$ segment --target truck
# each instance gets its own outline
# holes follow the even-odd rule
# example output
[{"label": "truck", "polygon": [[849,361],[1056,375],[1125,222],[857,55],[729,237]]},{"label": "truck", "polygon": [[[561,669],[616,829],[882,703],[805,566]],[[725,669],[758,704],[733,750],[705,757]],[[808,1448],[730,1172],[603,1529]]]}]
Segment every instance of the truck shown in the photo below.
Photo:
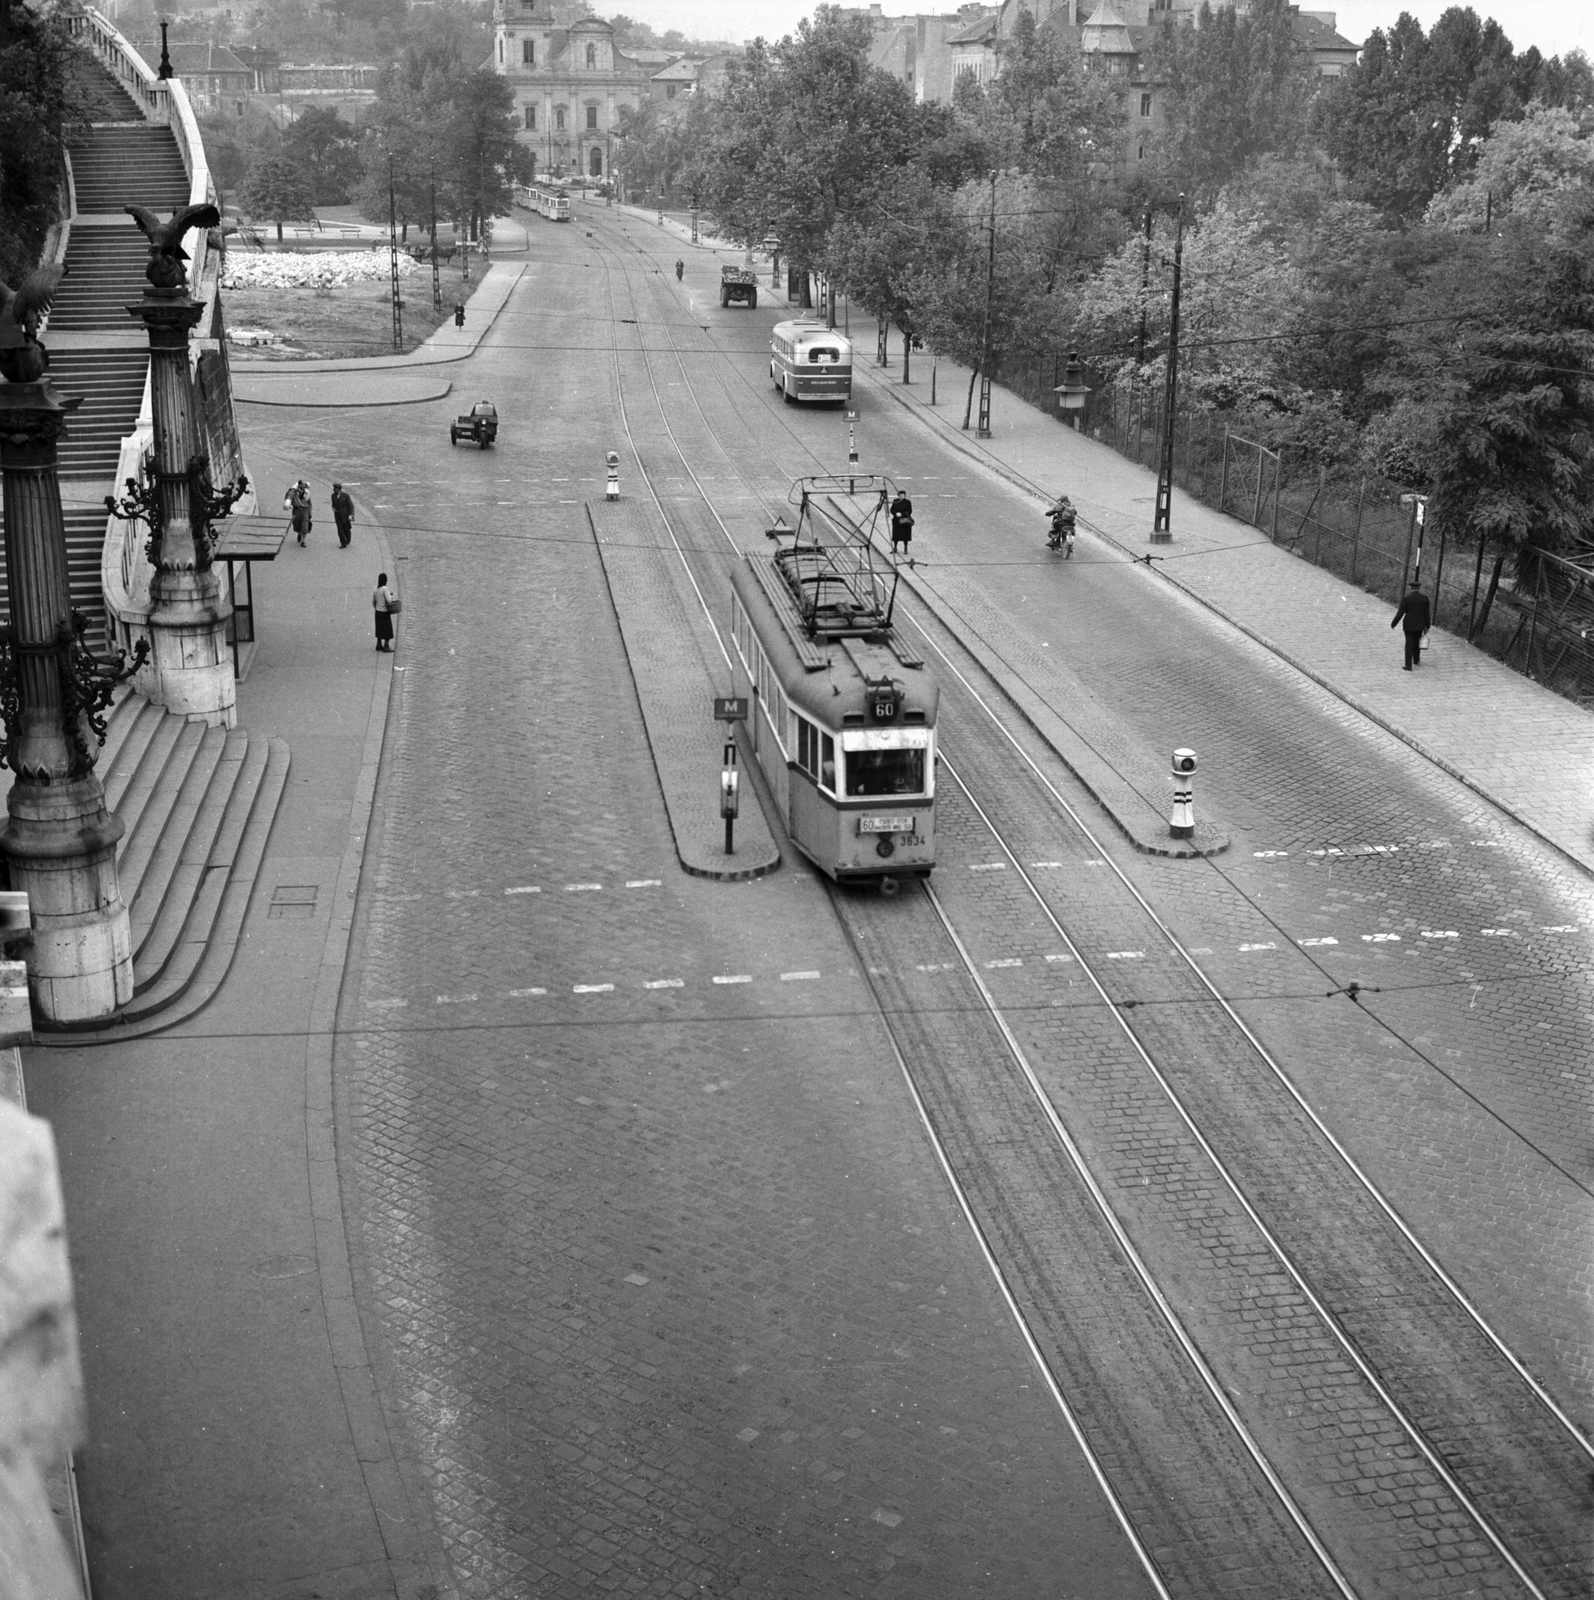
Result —
[{"label": "truck", "polygon": [[721,268],[721,306],[726,307],[734,303],[744,304],[752,310],[757,307],[757,283],[755,271],[750,267],[727,264]]}]

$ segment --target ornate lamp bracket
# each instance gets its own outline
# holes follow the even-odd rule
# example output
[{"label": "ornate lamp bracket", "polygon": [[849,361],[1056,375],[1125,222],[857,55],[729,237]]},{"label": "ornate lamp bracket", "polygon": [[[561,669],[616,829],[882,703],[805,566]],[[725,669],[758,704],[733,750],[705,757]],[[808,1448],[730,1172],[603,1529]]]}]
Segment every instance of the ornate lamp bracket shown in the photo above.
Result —
[{"label": "ornate lamp bracket", "polygon": [[163,525],[159,481],[128,478],[125,482],[127,494],[119,500],[110,494],[105,497],[106,512],[125,521],[142,521],[148,526],[149,532],[145,542],[145,555],[152,567],[158,567]]},{"label": "ornate lamp bracket", "polygon": [[208,456],[202,454],[194,456],[189,465],[192,515],[195,545],[200,570],[209,569],[222,533],[215,523],[226,518],[236,503],[247,493],[249,486],[247,477],[242,475],[231,483],[217,488],[210,479]]},{"label": "ornate lamp bracket", "polygon": [[[106,736],[105,712],[109,707],[114,689],[143,666],[151,651],[148,638],[138,638],[130,658],[118,650],[112,659],[98,657],[86,643],[87,620],[79,610],[72,610],[70,625],[62,623],[56,638],[60,675],[64,728],[72,750],[71,777],[84,777],[92,768]],[[95,738],[92,750],[84,731],[84,723]]]}]

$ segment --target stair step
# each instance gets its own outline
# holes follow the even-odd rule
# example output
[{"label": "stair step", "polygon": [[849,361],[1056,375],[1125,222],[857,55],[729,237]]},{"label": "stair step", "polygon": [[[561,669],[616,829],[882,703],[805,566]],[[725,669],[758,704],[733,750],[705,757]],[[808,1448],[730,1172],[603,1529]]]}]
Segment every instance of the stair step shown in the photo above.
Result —
[{"label": "stair step", "polygon": [[164,792],[174,801],[178,783],[162,784],[168,768],[184,771],[199,741],[198,725],[190,725],[155,708],[156,723],[146,750],[117,810],[127,827],[116,853],[119,877],[125,902],[136,890],[166,818],[158,797]]},{"label": "stair step", "polygon": [[[179,941],[187,938],[190,915],[210,879],[220,874],[214,885],[212,916],[222,894],[228,862],[216,865],[216,848],[234,791],[248,753],[250,741],[246,731],[215,729],[221,736],[219,757],[161,892],[158,906],[151,905],[148,888],[130,912],[136,995],[161,977]],[[208,918],[199,934],[201,945],[208,932]]]},{"label": "stair step", "polygon": [[118,761],[142,707],[148,703],[124,682],[113,691],[112,705],[106,716],[106,734],[97,756],[96,771],[106,792],[106,809],[114,811],[115,807],[109,796],[109,775]]},{"label": "stair step", "polygon": [[[153,796],[140,831],[148,851],[140,849],[141,840],[135,840],[126,857],[130,871],[118,873],[134,927],[133,940],[135,957],[140,940],[138,929],[147,929],[157,916],[222,755],[227,729],[186,722],[174,756],[175,767]],[[158,828],[149,827],[152,812],[160,819]],[[170,781],[180,772],[180,784]]]},{"label": "stair step", "polygon": [[[189,937],[187,930],[161,978],[123,1010],[121,1024],[94,1036],[95,1042],[131,1037],[168,1028],[196,1014],[214,998],[235,959],[260,868],[288,776],[291,758],[285,741],[252,741],[245,771],[240,776],[223,836],[237,835],[229,871],[218,870],[208,875],[190,918],[196,937]],[[46,1042],[74,1045],[85,1042],[82,1036],[67,1035]],[[218,841],[215,857],[218,867],[224,859],[222,841]],[[197,937],[200,926],[209,926],[205,936]]]}]

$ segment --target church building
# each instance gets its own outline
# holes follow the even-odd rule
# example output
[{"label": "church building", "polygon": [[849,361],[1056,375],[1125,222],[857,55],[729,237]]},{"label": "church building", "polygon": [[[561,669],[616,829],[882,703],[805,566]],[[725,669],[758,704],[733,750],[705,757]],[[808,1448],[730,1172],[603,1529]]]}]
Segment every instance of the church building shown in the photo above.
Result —
[{"label": "church building", "polygon": [[568,0],[494,0],[495,43],[493,65],[514,89],[519,140],[534,152],[539,173],[604,179],[610,176],[613,131],[622,106],[638,107],[649,95],[649,79],[657,67],[632,60],[617,46],[610,23],[582,11]]}]

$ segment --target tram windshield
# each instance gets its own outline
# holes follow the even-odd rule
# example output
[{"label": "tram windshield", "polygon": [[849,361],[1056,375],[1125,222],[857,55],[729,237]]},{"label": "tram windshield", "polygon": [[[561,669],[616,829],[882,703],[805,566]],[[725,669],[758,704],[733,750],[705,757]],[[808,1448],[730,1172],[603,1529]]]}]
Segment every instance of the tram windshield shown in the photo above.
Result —
[{"label": "tram windshield", "polygon": [[895,795],[915,795],[924,793],[925,753],[923,748],[909,749],[847,750],[845,757],[846,792],[849,797],[873,797]]}]

